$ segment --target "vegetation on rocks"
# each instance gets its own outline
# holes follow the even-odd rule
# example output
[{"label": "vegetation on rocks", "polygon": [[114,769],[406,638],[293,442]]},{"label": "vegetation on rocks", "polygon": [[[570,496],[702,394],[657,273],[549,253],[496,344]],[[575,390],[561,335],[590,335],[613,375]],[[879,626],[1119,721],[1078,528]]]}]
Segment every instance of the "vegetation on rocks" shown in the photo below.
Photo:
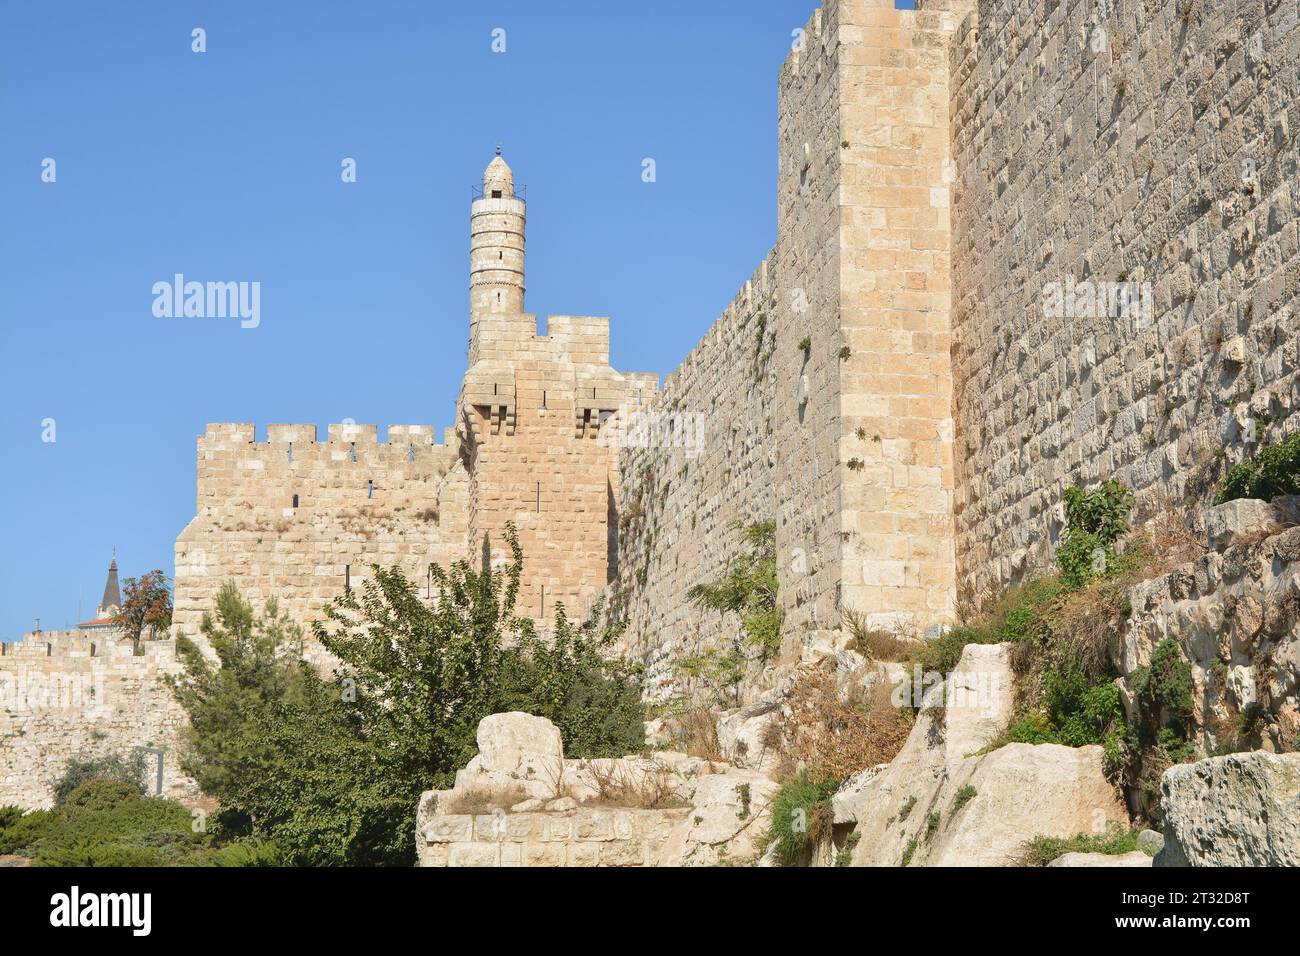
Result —
[{"label": "vegetation on rocks", "polygon": [[687,592],[687,598],[697,606],[723,614],[734,613],[740,617],[740,631],[720,646],[706,648],[695,654],[683,657],[676,666],[680,676],[699,682],[707,689],[713,705],[730,706],[738,702],[741,685],[752,663],[764,664],[779,651],[784,612],[778,601],[775,535],[775,521],[769,520],[748,525],[742,529],[742,550],[732,558],[723,577],[715,581],[694,584]]},{"label": "vegetation on rocks", "polygon": [[1066,838],[1039,836],[1025,844],[1016,865],[1032,867],[1043,867],[1067,853],[1097,853],[1109,855],[1122,855],[1139,849],[1137,838],[1139,831],[1135,829],[1125,829],[1113,823],[1104,834],[1079,834]]},{"label": "vegetation on rocks", "polygon": [[742,532],[743,550],[730,561],[725,576],[714,582],[696,584],[687,591],[687,598],[699,606],[722,613],[732,612],[739,615],[745,644],[757,651],[763,661],[770,659],[779,648],[783,611],[777,600],[777,571],[776,566],[775,521],[769,520],[749,525]]},{"label": "vegetation on rocks", "polygon": [[206,616],[202,632],[222,665],[216,668],[193,641],[178,639],[178,653],[186,671],[173,686],[190,718],[183,768],[222,806],[215,823],[220,832],[276,842],[291,863],[310,865],[404,865],[414,862],[414,816],[421,791],[446,787],[475,752],[478,721],[491,714],[518,709],[549,718],[560,728],[568,755],[590,757],[620,755],[644,748],[639,670],[608,655],[617,630],[596,621],[577,627],[557,608],[553,640],[544,640],[514,611],[523,555],[512,526],[505,533],[513,561],[494,570],[486,538],[479,570],[464,562],[431,569],[437,596],[430,607],[399,569],[374,568],[361,593],[350,589],[328,608],[314,635],[339,663],[332,677],[321,676],[300,657],[301,633],[271,606],[259,617],[231,585],[221,591],[215,616]]},{"label": "vegetation on rocks", "polygon": [[1300,494],[1300,430],[1275,444],[1261,448],[1254,457],[1244,460],[1228,470],[1214,500],[1215,504],[1246,498],[1269,500],[1282,495]]},{"label": "vegetation on rocks", "polygon": [[829,780],[815,781],[807,773],[801,772],[786,779],[773,799],[769,830],[759,849],[761,854],[771,845],[777,863],[783,866],[802,866],[810,863],[813,850],[823,838],[829,836],[834,816],[830,802],[839,785],[838,781]]}]

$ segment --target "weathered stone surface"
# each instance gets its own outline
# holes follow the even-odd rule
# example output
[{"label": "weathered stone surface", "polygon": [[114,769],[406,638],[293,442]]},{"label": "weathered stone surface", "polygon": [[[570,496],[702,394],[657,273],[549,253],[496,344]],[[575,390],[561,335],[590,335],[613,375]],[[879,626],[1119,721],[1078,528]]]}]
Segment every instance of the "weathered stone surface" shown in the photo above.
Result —
[{"label": "weathered stone surface", "polygon": [[[594,760],[564,759],[559,732],[548,720],[519,713],[493,715],[480,722],[477,737],[481,750],[457,776],[452,790],[424,792],[417,807],[416,842],[421,866],[697,866],[749,861],[755,854],[755,842],[767,826],[769,806],[777,785],[762,773],[672,752]],[[513,794],[521,790],[540,794],[512,804],[502,802],[476,817],[461,809],[466,802],[482,809],[494,794]]]},{"label": "weathered stone surface", "polygon": [[1165,815],[1164,848],[1156,859],[1156,866],[1300,866],[1300,755],[1253,752],[1227,755],[1172,767],[1161,778],[1162,806]]},{"label": "weathered stone surface", "polygon": [[[1243,546],[1230,547],[1226,552],[1210,552],[1157,578],[1141,582],[1129,590],[1130,613],[1126,627],[1110,641],[1110,660],[1121,676],[1121,694],[1131,715],[1135,712],[1131,677],[1150,660],[1155,649],[1165,638],[1175,641],[1191,669],[1193,714],[1189,726],[1203,751],[1259,747],[1276,753],[1294,748],[1300,728],[1300,527],[1293,527]],[[1243,723],[1256,728],[1249,739],[1239,739]]]},{"label": "weathered stone surface", "polygon": [[768,743],[771,732],[780,722],[783,716],[777,703],[759,703],[724,715],[717,722],[719,745],[723,754],[733,766],[766,772],[776,768],[780,754]]},{"label": "weathered stone surface", "polygon": [[519,793],[535,799],[554,799],[563,795],[564,759],[560,731],[549,720],[520,712],[490,715],[479,722],[476,737],[479,753],[456,775],[454,789],[463,792],[474,792],[517,802]]},{"label": "weathered stone surface", "polygon": [[756,852],[756,843],[770,822],[770,805],[778,785],[760,772],[734,770],[699,778],[690,792],[691,812],[666,842],[661,863],[673,866],[707,866],[752,860]]},{"label": "weathered stone surface", "polygon": [[[1008,645],[968,645],[950,680],[942,707],[923,709],[900,754],[883,770],[852,780],[852,792],[842,790],[833,802],[837,820],[855,820],[859,839],[850,859],[854,866],[898,866],[908,854],[911,866],[1008,865],[1015,861],[1026,842],[1039,835],[1061,837],[1104,830],[1110,822],[1127,825],[1128,817],[1116,788],[1104,777],[1101,747],[1070,748],[1057,745],[1011,744],[988,753],[979,752],[1004,728],[1013,706]],[[967,786],[974,794],[957,797]]]},{"label": "weathered stone surface", "polygon": [[1157,854],[1164,846],[1164,837],[1161,833],[1151,830],[1143,830],[1138,834],[1137,841],[1138,848],[1151,856]]},{"label": "weathered stone surface", "polygon": [[1091,867],[1148,868],[1152,866],[1152,857],[1141,851],[1132,851],[1124,854],[1083,853],[1077,852],[1067,853],[1049,863],[1047,867]]},{"label": "weathered stone surface", "polygon": [[[53,797],[49,785],[62,774],[69,759],[129,755],[138,744],[163,749],[163,794],[194,806],[203,798],[194,782],[179,769],[179,740],[187,717],[164,681],[180,669],[173,640],[144,641],[141,656],[134,656],[132,643],[121,635],[88,635],[79,631],[29,633],[21,643],[4,644],[0,662],[0,803],[35,809],[52,807]],[[150,756],[149,779],[152,784],[156,768]]]},{"label": "weathered stone surface", "polygon": [[1238,499],[1215,506],[1208,510],[1205,516],[1207,540],[1210,548],[1217,551],[1225,550],[1237,535],[1249,534],[1272,526],[1276,521],[1277,513],[1269,502],[1256,499]]}]

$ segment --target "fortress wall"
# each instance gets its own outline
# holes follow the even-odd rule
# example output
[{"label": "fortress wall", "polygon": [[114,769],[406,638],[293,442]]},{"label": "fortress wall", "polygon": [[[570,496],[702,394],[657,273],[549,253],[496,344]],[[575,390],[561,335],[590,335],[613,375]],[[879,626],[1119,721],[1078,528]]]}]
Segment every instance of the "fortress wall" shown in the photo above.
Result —
[{"label": "fortress wall", "polygon": [[724,628],[716,613],[702,614],[685,600],[688,587],[719,574],[739,540],[739,526],[777,516],[774,399],[778,387],[772,352],[791,335],[777,325],[774,252],[676,371],[667,377],[661,394],[629,419],[619,442],[618,471],[622,491],[617,528],[617,576],[611,591],[611,607],[628,625],[623,639],[627,651],[648,664],[651,688],[660,696],[670,693],[674,661],[717,638]]},{"label": "fortress wall", "polygon": [[[704,438],[698,450],[657,443],[624,448],[619,460],[624,489],[616,601],[630,624],[624,641],[649,667],[658,694],[670,694],[676,659],[738,632],[738,621],[691,608],[685,596],[691,585],[716,578],[739,548],[739,525],[776,518],[780,599],[786,611],[782,659],[795,660],[806,646],[829,646],[840,638],[840,608],[851,605],[875,622],[926,627],[951,617],[954,602],[949,344],[948,49],[961,12],[941,3],[923,12],[899,11],[879,0],[832,0],[815,12],[779,76],[778,242],[755,276],[669,380],[653,412],[702,416]],[[780,673],[769,667],[759,681]]]},{"label": "fortress wall", "polygon": [[841,412],[837,451],[843,543],[841,604],[865,614],[868,625],[921,632],[952,619],[955,611],[952,427],[949,109],[949,51],[954,30],[965,11],[962,3],[930,3],[917,12],[895,10],[890,3],[854,3],[852,23],[841,28],[840,79],[841,118],[840,253],[842,258],[839,326],[825,343],[814,335],[814,349],[837,355]]},{"label": "fortress wall", "polygon": [[[49,785],[62,774],[70,757],[128,756],[135,744],[164,749],[164,795],[189,802],[198,798],[197,786],[180,772],[177,749],[178,732],[186,718],[162,678],[179,670],[172,641],[143,642],[143,656],[133,656],[130,642],[96,637],[88,640],[78,632],[43,632],[27,635],[21,643],[7,645],[0,659],[0,805],[14,804],[27,808],[47,808],[53,803]],[[156,757],[147,754],[148,781],[152,789],[156,772]]]},{"label": "fortress wall", "polygon": [[[1221,450],[1230,464],[1254,448],[1250,438],[1273,439],[1300,427],[1297,221],[1300,42],[1297,5],[1289,0],[1243,0],[1234,4],[1143,2],[1045,4],[1036,0],[984,0],[958,39],[953,66],[955,379],[958,555],[961,600],[967,607],[1047,561],[1063,529],[1062,490],[1114,476],[1136,489],[1144,513],[1166,502],[1211,494]],[[1049,283],[1149,283],[1150,311],[1090,307],[1084,293],[1053,306]]]},{"label": "fortress wall", "polygon": [[369,575],[370,564],[400,565],[415,582],[426,582],[429,562],[446,564],[467,556],[468,481],[457,454],[454,433],[447,432],[448,444],[435,444],[433,430],[427,426],[390,426],[388,443],[377,443],[375,425],[329,425],[329,441],[317,443],[313,425],[271,425],[266,442],[255,442],[253,425],[210,425],[198,442],[198,513],[176,541],[175,625],[190,636],[197,635],[203,612],[213,609],[219,587],[232,580],[257,609],[272,595],[293,618],[307,627],[350,580],[355,588]]},{"label": "fortress wall", "polygon": [[491,538],[495,560],[507,558],[502,532],[513,521],[525,559],[517,612],[547,624],[561,602],[570,616],[579,616],[610,581],[612,554],[609,529],[617,510],[618,485],[613,466],[619,415],[657,392],[657,376],[624,375],[609,367],[609,319],[600,317],[550,316],[546,336],[538,335],[534,316],[483,315],[477,319],[471,346],[473,362],[462,384],[460,433],[469,474],[467,518],[469,537],[475,552],[485,533]]}]

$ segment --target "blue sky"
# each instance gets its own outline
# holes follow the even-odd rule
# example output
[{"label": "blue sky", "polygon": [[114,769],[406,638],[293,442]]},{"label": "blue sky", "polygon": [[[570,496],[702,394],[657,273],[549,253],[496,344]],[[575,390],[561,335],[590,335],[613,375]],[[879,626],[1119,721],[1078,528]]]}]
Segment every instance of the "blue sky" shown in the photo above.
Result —
[{"label": "blue sky", "polygon": [[[91,616],[114,545],[125,577],[159,567],[172,574],[173,541],[195,512],[195,440],[208,421],[282,422],[427,423],[447,427],[466,358],[469,194],[498,142],[528,194],[528,309],[538,313],[610,315],[616,368],[668,373],[700,338],[775,241],[776,77],[794,31],[810,16],[814,0],[610,4],[606,2],[82,2],[0,0],[0,322],[3,332],[0,424],[8,459],[0,469],[5,541],[0,553],[0,638],[14,640],[38,618],[48,630]],[[231,319],[155,318],[151,286],[179,272],[191,279],[261,282],[261,325],[247,330]],[[340,182],[343,158],[356,159],[357,183]],[[206,30],[206,53],[191,51],[193,28]],[[656,160],[657,182],[641,182],[645,157]],[[55,159],[56,182],[41,182],[45,158]],[[506,52],[490,50],[496,28],[505,30]]]}]

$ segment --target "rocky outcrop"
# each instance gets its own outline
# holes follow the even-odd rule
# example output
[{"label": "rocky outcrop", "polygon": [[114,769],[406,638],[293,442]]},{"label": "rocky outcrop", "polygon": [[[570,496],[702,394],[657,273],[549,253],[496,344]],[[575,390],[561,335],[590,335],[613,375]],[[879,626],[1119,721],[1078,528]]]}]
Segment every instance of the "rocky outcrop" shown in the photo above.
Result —
[{"label": "rocky outcrop", "polygon": [[752,861],[769,820],[768,809],[777,786],[763,773],[669,751],[609,759],[565,759],[559,731],[549,720],[518,712],[493,715],[481,721],[477,731],[479,753],[457,774],[451,790],[426,792],[421,798],[415,826],[421,866],[710,866]]},{"label": "rocky outcrop", "polygon": [[1128,818],[1117,790],[1104,776],[1101,747],[1013,744],[985,753],[984,749],[1006,726],[1012,713],[1014,697],[1008,645],[968,645],[940,694],[931,694],[904,747],[891,764],[869,769],[850,779],[833,800],[836,823],[853,823],[858,835],[850,863],[860,866],[930,865],[1008,865],[1014,863],[1025,843],[1038,835],[1068,837],[1080,833],[1103,832],[1113,822],[1127,826]]},{"label": "rocky outcrop", "polygon": [[1270,504],[1262,502],[1231,502],[1211,510],[1207,518],[1209,540],[1222,551],[1213,550],[1163,576],[1136,584],[1129,592],[1130,615],[1128,627],[1112,641],[1111,661],[1124,678],[1120,685],[1132,719],[1133,673],[1150,662],[1155,647],[1167,638],[1175,641],[1191,669],[1193,688],[1192,730],[1204,753],[1227,747],[1281,752],[1296,749],[1300,730],[1300,526],[1270,534],[1291,511],[1286,498]]},{"label": "rocky outcrop", "polygon": [[1300,754],[1275,755],[1261,751],[1216,757],[1170,768],[1162,778],[1162,804],[1165,816],[1164,849],[1156,856],[1156,866],[1300,866]]}]

